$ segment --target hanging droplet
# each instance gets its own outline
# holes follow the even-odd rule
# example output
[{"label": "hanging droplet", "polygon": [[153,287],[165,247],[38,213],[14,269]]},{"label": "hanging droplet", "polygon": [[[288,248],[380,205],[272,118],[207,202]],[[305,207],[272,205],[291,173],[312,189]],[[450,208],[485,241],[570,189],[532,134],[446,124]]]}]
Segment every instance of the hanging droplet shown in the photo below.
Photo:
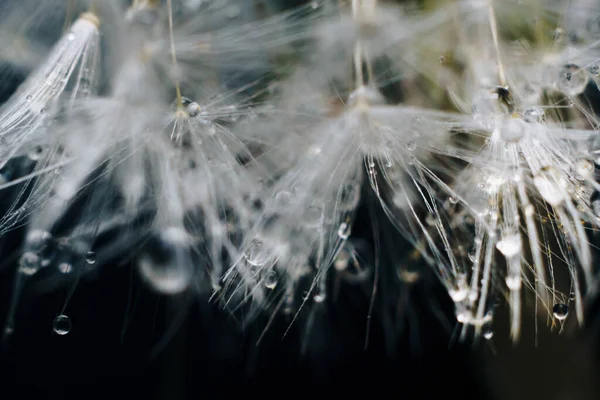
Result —
[{"label": "hanging droplet", "polygon": [[35,274],[39,270],[41,266],[41,261],[40,257],[36,254],[32,252],[25,252],[21,257],[19,261],[19,272],[25,275],[31,276]]},{"label": "hanging droplet", "polygon": [[520,275],[514,274],[509,274],[505,279],[506,284],[508,288],[512,291],[520,290],[520,289],[522,285],[522,280]]},{"label": "hanging droplet", "polygon": [[317,292],[315,293],[313,297],[313,301],[316,303],[322,303],[324,302],[326,298],[326,294],[325,290],[321,288],[317,288]]},{"label": "hanging droplet", "polygon": [[97,259],[96,253],[92,251],[88,251],[86,254],[85,259],[86,263],[90,265],[92,265],[96,263]]},{"label": "hanging droplet", "polygon": [[482,334],[485,339],[488,340],[492,339],[494,334],[491,323],[487,323],[483,325],[482,330]]},{"label": "hanging droplet", "polygon": [[273,270],[270,270],[265,278],[264,284],[267,289],[269,289],[274,290],[277,285],[278,281],[277,277],[277,273]]},{"label": "hanging droplet", "polygon": [[339,238],[343,240],[347,240],[350,235],[351,231],[351,225],[348,223],[344,222],[340,224],[337,234],[338,233]]},{"label": "hanging droplet", "polygon": [[558,303],[553,305],[553,314],[556,319],[560,321],[561,321],[565,320],[567,316],[569,311],[569,307],[566,304],[562,303]]},{"label": "hanging droplet", "polygon": [[69,333],[72,327],[72,325],[71,321],[69,317],[61,314],[54,319],[53,327],[53,331],[57,334],[63,336]]},{"label": "hanging droplet", "polygon": [[274,206],[278,208],[285,208],[289,207],[292,201],[293,196],[291,192],[284,190],[280,190],[282,191],[277,192],[274,199]]},{"label": "hanging droplet", "polygon": [[518,234],[514,234],[505,237],[500,241],[496,244],[496,248],[507,258],[510,258],[519,255],[521,252],[522,247],[521,242],[521,236]]},{"label": "hanging droplet", "polygon": [[244,257],[249,265],[255,267],[262,267],[268,263],[272,258],[269,253],[264,247],[262,240],[255,239],[244,253]]},{"label": "hanging droplet", "polygon": [[58,269],[60,273],[67,274],[71,273],[73,269],[71,264],[67,262],[63,262],[58,265]]},{"label": "hanging droplet", "polygon": [[558,70],[558,77],[555,82],[557,88],[564,93],[570,96],[576,96],[583,93],[587,85],[589,78],[586,70],[580,68],[574,64],[568,64]]},{"label": "hanging droplet", "polygon": [[575,162],[576,178],[581,181],[584,181],[590,178],[594,172],[595,167],[593,162],[587,158],[578,158]]},{"label": "hanging droplet", "polygon": [[539,193],[544,199],[547,202],[552,206],[557,206],[564,202],[567,183],[559,171],[552,167],[546,167],[541,169],[539,173],[534,178],[534,183]]}]

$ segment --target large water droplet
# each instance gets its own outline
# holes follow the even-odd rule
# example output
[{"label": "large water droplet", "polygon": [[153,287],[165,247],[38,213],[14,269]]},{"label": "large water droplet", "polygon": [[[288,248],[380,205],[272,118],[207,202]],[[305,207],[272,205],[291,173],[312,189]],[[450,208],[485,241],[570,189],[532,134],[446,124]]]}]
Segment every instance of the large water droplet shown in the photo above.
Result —
[{"label": "large water droplet", "polygon": [[569,307],[566,304],[562,303],[558,303],[553,305],[553,314],[556,319],[560,321],[561,321],[565,320],[567,316],[569,311]]},{"label": "large water droplet", "polygon": [[263,242],[261,240],[255,239],[244,253],[244,257],[249,265],[257,267],[262,267],[268,263],[271,258],[264,246]]},{"label": "large water droplet", "polygon": [[559,171],[552,167],[547,167],[540,170],[539,174],[534,177],[534,183],[539,193],[544,199],[547,202],[552,206],[557,206],[564,202],[567,183]]},{"label": "large water droplet", "polygon": [[29,276],[33,275],[40,269],[41,265],[41,261],[40,257],[36,254],[32,252],[25,252],[21,257],[19,263],[19,272],[25,275]]},{"label": "large water droplet", "polygon": [[568,64],[558,70],[557,74],[557,78],[555,82],[557,89],[570,96],[576,96],[582,93],[585,89],[589,80],[589,77],[585,69],[581,69],[576,65],[572,64]]},{"label": "large water droplet", "polygon": [[191,281],[192,277],[191,265],[192,261],[189,252],[189,238],[186,231],[179,227],[169,227],[162,232],[158,237],[152,237],[148,243],[147,249],[144,255],[140,258],[139,265],[139,271],[141,276],[152,288],[160,293],[171,294],[181,293],[187,289]]},{"label": "large water droplet", "polygon": [[57,334],[63,336],[69,333],[72,327],[72,325],[71,321],[69,317],[61,314],[54,319],[53,327],[53,331]]},{"label": "large water droplet", "polygon": [[521,242],[521,236],[518,234],[514,234],[505,237],[500,241],[496,244],[497,249],[507,258],[510,258],[519,255],[521,252],[522,247]]},{"label": "large water droplet", "polygon": [[338,230],[338,234],[339,238],[343,240],[347,240],[350,235],[351,231],[351,225],[348,223],[344,222],[342,223],[341,223]]},{"label": "large water droplet", "polygon": [[270,270],[265,278],[264,284],[267,289],[275,289],[278,283],[278,279],[277,274],[274,270]]},{"label": "large water droplet", "polygon": [[91,251],[88,251],[85,256],[85,260],[87,264],[91,265],[95,264],[97,260],[97,256],[95,252]]}]

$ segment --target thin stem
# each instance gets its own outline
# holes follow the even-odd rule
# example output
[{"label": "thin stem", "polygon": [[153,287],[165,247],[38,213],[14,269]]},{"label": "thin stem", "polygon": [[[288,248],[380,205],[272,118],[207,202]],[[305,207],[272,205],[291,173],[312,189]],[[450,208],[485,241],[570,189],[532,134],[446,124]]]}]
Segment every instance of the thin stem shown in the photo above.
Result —
[{"label": "thin stem", "polygon": [[[179,70],[178,65],[176,53],[174,37],[173,30],[173,19],[172,4],[172,0],[167,0],[168,16],[169,30],[169,34],[171,53],[172,63],[177,75]],[[180,82],[178,77],[174,77],[175,83],[177,110],[183,110],[183,103],[180,86]]]},{"label": "thin stem", "polygon": [[498,72],[499,77],[501,86],[506,87],[507,84],[505,71],[501,59],[498,37],[497,26],[496,18],[494,9],[492,3],[493,0],[488,0],[488,13],[492,34],[494,45],[496,52]]}]

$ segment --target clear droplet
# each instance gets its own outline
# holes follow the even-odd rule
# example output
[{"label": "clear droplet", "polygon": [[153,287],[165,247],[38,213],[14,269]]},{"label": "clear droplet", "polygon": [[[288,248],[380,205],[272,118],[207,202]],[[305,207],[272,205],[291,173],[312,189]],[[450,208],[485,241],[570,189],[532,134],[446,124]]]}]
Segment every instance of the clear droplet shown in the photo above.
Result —
[{"label": "clear droplet", "polygon": [[522,280],[520,275],[514,274],[510,274],[506,277],[505,281],[508,288],[512,291],[520,290],[522,285]]},{"label": "clear droplet", "polygon": [[40,269],[41,265],[41,261],[40,257],[36,254],[32,252],[25,252],[21,257],[19,263],[19,272],[25,275],[29,276],[33,275]]},{"label": "clear droplet", "polygon": [[252,241],[252,242],[246,251],[245,250],[244,256],[248,264],[255,267],[262,267],[268,263],[271,258],[265,248],[264,250],[264,243],[260,240],[256,239]]},{"label": "clear droplet", "polygon": [[350,235],[351,231],[351,225],[348,223],[344,222],[342,223],[341,223],[338,230],[338,234],[339,238],[343,240],[347,240]]},{"label": "clear droplet", "polygon": [[553,305],[553,314],[556,319],[560,321],[561,321],[565,320],[567,316],[569,311],[569,307],[566,304],[562,303],[558,303]]},{"label": "clear droplet", "polygon": [[322,303],[324,302],[326,298],[326,294],[324,290],[318,289],[314,296],[313,297],[313,301],[317,303]]},{"label": "clear droplet", "polygon": [[291,192],[284,190],[277,192],[274,199],[275,203],[275,207],[281,208],[285,208],[289,207],[292,201],[293,196]]},{"label": "clear droplet", "polygon": [[274,289],[277,285],[278,281],[277,274],[274,270],[270,270],[265,278],[264,284],[267,289]]},{"label": "clear droplet", "polygon": [[190,256],[189,243],[189,238],[187,233],[183,228],[176,226],[172,226],[167,228],[157,236],[152,236],[149,241],[144,253],[140,259],[138,266],[140,275],[151,288],[160,293],[169,294],[177,294],[183,292],[189,287],[192,277],[192,260]]},{"label": "clear droplet", "polygon": [[42,156],[44,152],[44,151],[43,147],[39,146],[35,146],[30,153],[29,151],[28,158],[33,161],[38,161]]},{"label": "clear droplet", "polygon": [[57,334],[63,336],[69,333],[72,327],[72,325],[71,321],[69,317],[61,314],[54,319],[53,327],[53,331]]},{"label": "clear droplet", "polygon": [[412,152],[413,151],[417,148],[417,144],[416,141],[412,140],[411,140],[406,143],[406,148],[407,150]]},{"label": "clear droplet", "polygon": [[594,163],[590,160],[586,158],[578,158],[575,162],[576,178],[581,181],[584,181],[590,178],[595,170]]},{"label": "clear droplet", "polygon": [[58,267],[59,272],[64,274],[68,274],[72,272],[73,268],[71,264],[67,262],[63,262],[59,264]]},{"label": "clear droplet", "polygon": [[584,92],[589,79],[586,69],[580,69],[577,65],[569,64],[559,69],[558,73],[558,77],[555,83],[557,88],[564,93],[571,96],[576,96]]},{"label": "clear droplet", "polygon": [[482,332],[483,337],[487,340],[489,340],[493,338],[494,332],[490,323],[487,323],[483,325]]},{"label": "clear droplet", "polygon": [[557,206],[564,202],[567,183],[558,170],[552,167],[547,167],[540,170],[539,174],[534,177],[534,183],[539,193],[544,199],[547,202],[552,206]]},{"label": "clear droplet", "polygon": [[194,102],[190,102],[186,107],[185,109],[187,113],[190,117],[195,117],[200,114],[201,109],[200,105],[198,103]]},{"label": "clear droplet", "polygon": [[519,255],[521,252],[522,245],[521,244],[521,236],[518,234],[514,234],[505,237],[500,241],[496,244],[496,248],[507,258],[510,258]]},{"label": "clear droplet", "polygon": [[90,265],[91,265],[95,264],[97,260],[97,256],[95,252],[92,251],[88,251],[86,254],[85,259],[86,263]]}]

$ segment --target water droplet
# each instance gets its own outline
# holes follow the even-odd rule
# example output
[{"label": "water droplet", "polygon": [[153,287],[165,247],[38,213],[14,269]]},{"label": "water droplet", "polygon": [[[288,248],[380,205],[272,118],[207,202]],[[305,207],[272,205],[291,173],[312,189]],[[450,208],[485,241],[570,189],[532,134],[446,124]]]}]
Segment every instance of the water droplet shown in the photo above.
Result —
[{"label": "water droplet", "polygon": [[71,273],[73,269],[71,264],[67,262],[63,262],[59,264],[58,267],[59,272],[64,273],[62,274],[67,274]]},{"label": "water droplet", "polygon": [[96,263],[97,259],[96,253],[92,251],[88,251],[86,254],[85,259],[86,263],[90,265],[92,265]]},{"label": "water droplet", "polygon": [[558,70],[558,77],[555,82],[557,88],[564,93],[571,96],[576,96],[582,93],[587,85],[589,78],[586,69],[581,69],[576,65],[572,64],[568,64]]},{"label": "water droplet", "polygon": [[200,105],[198,103],[194,102],[190,102],[186,107],[185,109],[187,113],[190,117],[195,117],[200,114],[201,109]]},{"label": "water droplet", "polygon": [[512,291],[520,290],[522,284],[522,280],[520,276],[521,275],[514,274],[510,274],[506,277],[505,281],[508,288]]},{"label": "water droplet", "polygon": [[487,323],[483,325],[482,332],[483,337],[487,340],[489,340],[493,338],[494,332],[490,323]]},{"label": "water droplet", "polygon": [[42,146],[35,146],[32,150],[28,155],[28,158],[33,161],[38,161],[42,156],[44,152],[44,150]]},{"label": "water droplet", "polygon": [[57,334],[63,336],[69,333],[72,327],[72,325],[71,321],[69,317],[61,314],[54,319],[53,327],[53,331]]},{"label": "water droplet", "polygon": [[32,252],[25,252],[21,257],[19,261],[19,272],[25,275],[29,276],[33,275],[40,269],[41,265],[41,260],[39,256]]},{"label": "water droplet", "polygon": [[416,141],[412,140],[411,140],[406,143],[406,148],[407,150],[412,152],[413,151],[417,148],[417,144]]},{"label": "water droplet", "polygon": [[567,316],[569,311],[569,307],[565,304],[561,303],[558,303],[553,305],[553,314],[556,319],[560,321],[561,321],[565,320]]},{"label": "water droplet", "polygon": [[285,208],[289,207],[292,201],[293,196],[291,192],[284,190],[280,190],[282,191],[277,192],[274,199],[275,207],[280,208]]},{"label": "water droplet", "polygon": [[71,41],[75,40],[76,37],[74,33],[73,32],[69,32],[67,35],[67,40]]},{"label": "water droplet", "polygon": [[519,255],[521,252],[521,238],[519,234],[515,234],[504,237],[501,241],[496,244],[496,248],[507,258],[510,258]]},{"label": "water droplet", "polygon": [[167,228],[157,236],[151,236],[144,253],[140,258],[138,266],[141,277],[155,290],[160,293],[169,294],[175,294],[183,292],[187,289],[191,282],[192,276],[191,267],[192,261],[189,248],[189,238],[187,233],[183,228],[176,226],[172,226]]},{"label": "water droplet", "polygon": [[325,291],[321,289],[317,289],[317,293],[313,296],[313,301],[317,303],[321,303],[325,301],[326,297],[326,295]]},{"label": "water droplet", "polygon": [[350,256],[350,252],[345,249],[342,249],[338,254],[334,262],[334,268],[338,271],[342,271],[346,270],[349,264],[351,255]]},{"label": "water droplet", "polygon": [[26,247],[29,251],[37,253],[41,252],[46,249],[49,242],[52,238],[52,236],[49,232],[42,230],[38,229],[34,229],[28,232],[25,242]]},{"label": "water droplet", "polygon": [[277,285],[278,281],[277,274],[274,270],[270,270],[265,278],[264,284],[267,289],[269,289],[273,290]]},{"label": "water droplet", "polygon": [[39,111],[40,115],[44,115],[46,113],[46,109],[45,108],[41,108]]},{"label": "water droplet", "polygon": [[591,177],[593,173],[595,168],[593,162],[586,158],[578,158],[575,162],[576,178],[581,181],[584,181]]},{"label": "water droplet", "polygon": [[558,206],[565,200],[565,191],[567,184],[565,180],[558,170],[552,167],[547,167],[540,170],[539,174],[534,177],[534,183],[539,193],[544,199],[547,202],[552,206]]},{"label": "water droplet", "polygon": [[33,96],[31,95],[27,95],[26,97],[26,101],[28,101],[28,102],[32,100]]},{"label": "water droplet", "polygon": [[264,246],[262,240],[254,239],[247,250],[245,251],[244,256],[248,264],[255,267],[262,267],[268,263],[271,258]]},{"label": "water droplet", "polygon": [[339,228],[337,233],[338,233],[339,238],[343,240],[347,240],[350,235],[351,231],[351,225],[345,222],[340,224]]},{"label": "water droplet", "polygon": [[312,1],[310,4],[310,5],[312,9],[316,9],[320,6],[319,5],[318,1]]}]

